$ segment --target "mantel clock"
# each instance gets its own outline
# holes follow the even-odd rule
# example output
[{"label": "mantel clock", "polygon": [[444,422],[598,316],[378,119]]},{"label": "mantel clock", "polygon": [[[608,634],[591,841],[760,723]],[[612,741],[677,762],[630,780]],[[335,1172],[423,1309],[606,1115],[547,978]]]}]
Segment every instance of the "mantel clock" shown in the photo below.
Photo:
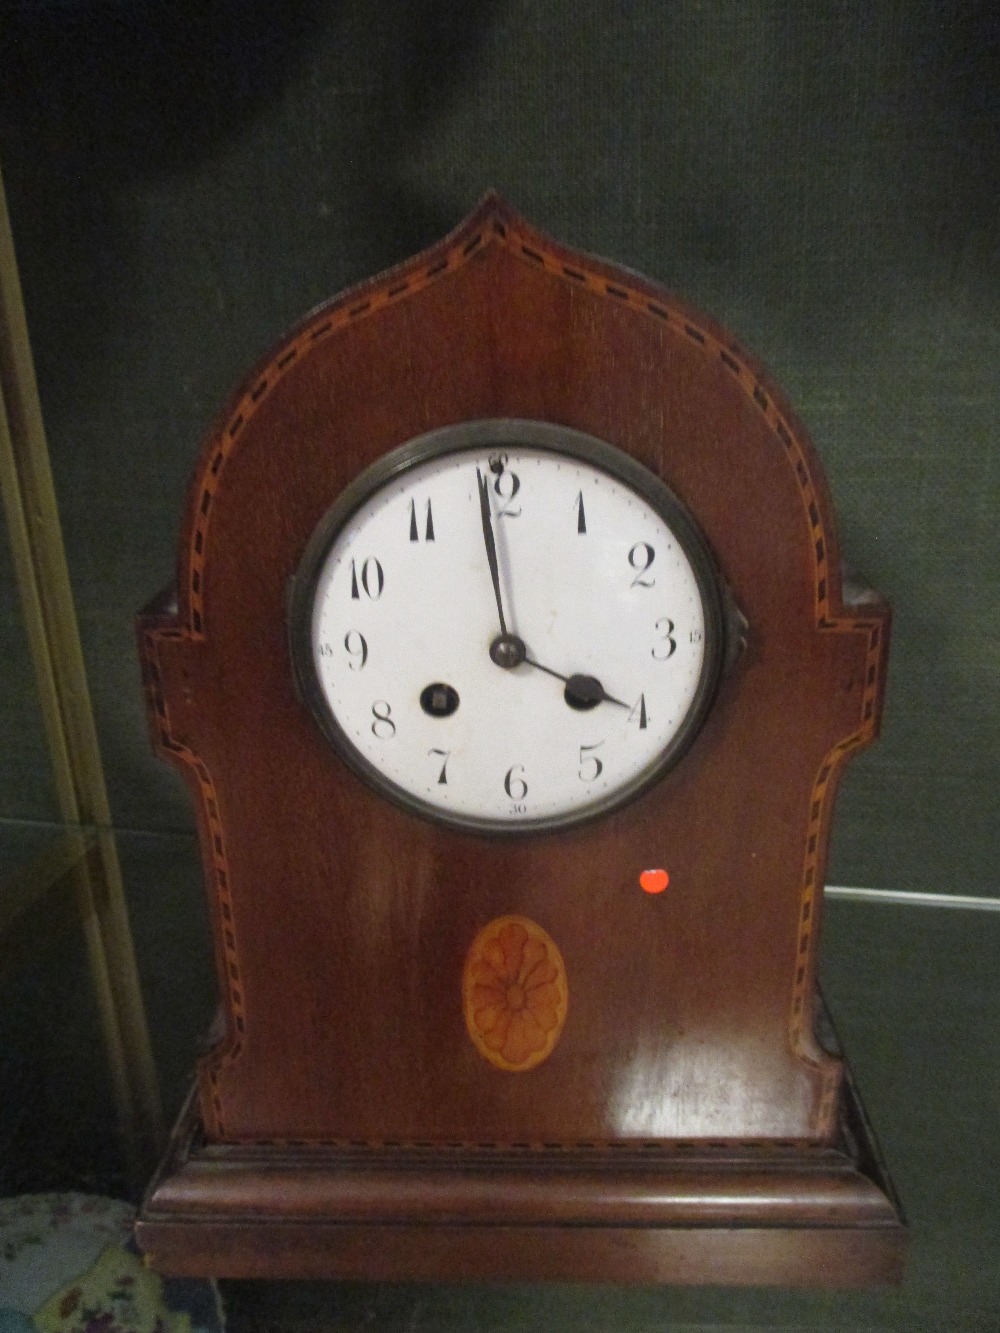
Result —
[{"label": "mantel clock", "polygon": [[141,1211],[138,1240],[161,1271],[222,1276],[823,1283],[861,1283],[898,1277],[905,1237],[898,1207],[818,996],[814,972],[834,789],[849,757],[875,737],[883,693],[890,616],[879,598],[845,589],[828,495],[816,455],[775,385],[725,331],[638,276],[552,243],[491,195],[459,229],[432,249],[309,315],[244,381],[208,438],[190,490],[175,590],[141,616],[139,637],[155,747],[178,767],[194,794],[222,996],[219,1021],[170,1151]]}]

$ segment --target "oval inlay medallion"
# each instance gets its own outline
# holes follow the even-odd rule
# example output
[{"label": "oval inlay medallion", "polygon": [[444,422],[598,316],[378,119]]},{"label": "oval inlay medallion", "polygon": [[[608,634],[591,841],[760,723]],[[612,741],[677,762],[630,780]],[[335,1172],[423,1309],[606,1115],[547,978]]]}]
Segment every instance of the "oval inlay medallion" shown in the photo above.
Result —
[{"label": "oval inlay medallion", "polygon": [[522,916],[503,916],[492,921],[477,934],[469,950],[463,972],[463,1009],[468,1032],[479,1053],[494,1066],[508,1072],[522,1072],[537,1066],[549,1056],[559,1039],[568,1010],[568,988],[564,962],[555,941],[536,923]]}]

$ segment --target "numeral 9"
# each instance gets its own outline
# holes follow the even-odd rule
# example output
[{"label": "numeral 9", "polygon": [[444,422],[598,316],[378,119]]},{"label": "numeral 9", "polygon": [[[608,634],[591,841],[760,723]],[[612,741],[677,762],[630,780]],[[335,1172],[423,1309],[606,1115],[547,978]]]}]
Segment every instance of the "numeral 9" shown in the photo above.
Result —
[{"label": "numeral 9", "polygon": [[367,661],[368,653],[368,645],[363,635],[358,630],[351,630],[345,635],[344,646],[350,658],[349,665],[350,669],[356,671],[363,669]]}]

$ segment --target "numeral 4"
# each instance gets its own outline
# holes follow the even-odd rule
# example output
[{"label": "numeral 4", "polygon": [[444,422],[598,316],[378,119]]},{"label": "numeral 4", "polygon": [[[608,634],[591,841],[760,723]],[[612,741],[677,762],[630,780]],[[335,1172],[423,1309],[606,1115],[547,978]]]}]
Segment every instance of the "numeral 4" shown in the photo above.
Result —
[{"label": "numeral 4", "polygon": [[648,725],[648,718],[645,701],[644,692],[628,714],[628,723],[636,722],[639,729],[646,729]]}]

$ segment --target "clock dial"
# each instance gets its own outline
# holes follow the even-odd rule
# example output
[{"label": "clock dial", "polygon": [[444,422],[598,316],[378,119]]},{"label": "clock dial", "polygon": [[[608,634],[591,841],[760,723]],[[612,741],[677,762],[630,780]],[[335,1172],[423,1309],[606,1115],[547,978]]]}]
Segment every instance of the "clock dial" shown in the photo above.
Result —
[{"label": "clock dial", "polygon": [[388,795],[434,818],[487,831],[546,828],[578,822],[630,799],[678,758],[704,717],[718,675],[722,635],[719,591],[703,541],[676,499],[657,479],[606,443],[543,422],[473,422],[424,437],[388,456],[358,478],[319,526],[293,586],[291,624],[293,654],[300,691],[343,759]]}]

